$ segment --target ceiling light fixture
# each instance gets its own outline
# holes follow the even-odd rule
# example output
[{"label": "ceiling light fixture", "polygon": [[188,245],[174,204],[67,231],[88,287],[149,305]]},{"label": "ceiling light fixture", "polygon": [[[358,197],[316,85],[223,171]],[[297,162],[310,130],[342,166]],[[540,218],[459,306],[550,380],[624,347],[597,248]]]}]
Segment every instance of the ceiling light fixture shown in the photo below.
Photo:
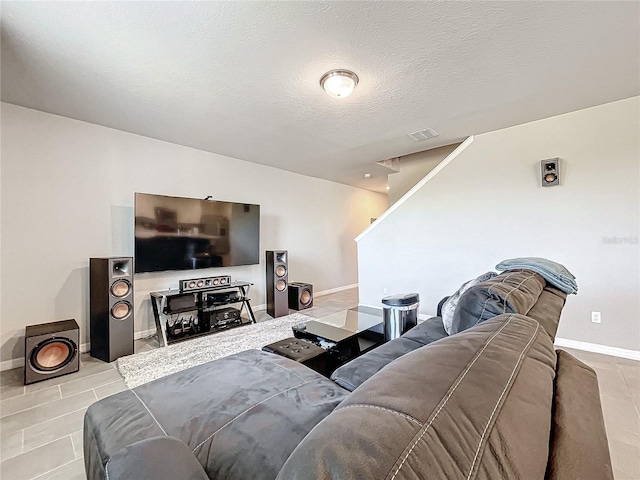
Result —
[{"label": "ceiling light fixture", "polygon": [[358,75],[348,70],[340,69],[336,69],[328,72],[323,75],[320,81],[320,84],[328,95],[334,98],[343,98],[349,96],[357,85],[359,81]]}]

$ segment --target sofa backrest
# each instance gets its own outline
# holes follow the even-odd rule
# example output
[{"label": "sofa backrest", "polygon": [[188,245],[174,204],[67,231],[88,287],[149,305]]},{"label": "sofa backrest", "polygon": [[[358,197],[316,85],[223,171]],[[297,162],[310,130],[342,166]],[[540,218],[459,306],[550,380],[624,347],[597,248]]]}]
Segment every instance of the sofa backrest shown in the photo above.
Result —
[{"label": "sofa backrest", "polygon": [[548,460],[556,356],[550,338],[535,320],[515,314],[497,316],[463,332],[422,347],[392,362],[358,388],[307,435],[290,456],[278,475],[278,479],[330,479],[383,478],[390,480],[425,478],[469,479],[484,478],[544,478]]},{"label": "sofa backrest", "polygon": [[536,303],[526,315],[538,321],[548,334],[553,341],[557,332],[560,316],[566,300],[567,294],[547,284],[541,293]]},{"label": "sofa backrest", "polygon": [[461,332],[475,325],[501,314],[514,313],[525,315],[531,310],[538,300],[546,284],[545,280],[537,273],[526,270],[515,270],[506,272],[471,287],[462,294],[454,312],[452,323],[449,333],[453,334]]}]

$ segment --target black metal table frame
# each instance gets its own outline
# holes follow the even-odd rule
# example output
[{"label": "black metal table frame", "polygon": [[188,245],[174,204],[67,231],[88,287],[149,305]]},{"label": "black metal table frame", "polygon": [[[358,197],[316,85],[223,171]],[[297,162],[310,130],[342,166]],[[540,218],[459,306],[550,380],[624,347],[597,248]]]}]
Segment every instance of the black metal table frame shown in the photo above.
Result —
[{"label": "black metal table frame", "polygon": [[[203,302],[203,294],[209,293],[214,291],[237,290],[241,294],[241,298],[235,301],[224,303],[228,305],[235,303],[241,303],[240,316],[244,308],[246,308],[251,323],[256,323],[255,317],[250,304],[249,292],[253,283],[237,281],[229,284],[199,290],[186,293],[192,293],[197,295],[196,308],[173,313],[183,313],[187,311],[197,311],[199,316],[203,311],[211,309],[212,307]],[[171,315],[172,313],[163,313],[168,297],[172,296],[185,295],[179,290],[165,290],[167,291],[150,292],[150,294],[154,317],[159,346],[163,347],[169,344],[167,337],[166,330],[162,320],[162,315]],[[212,330],[203,334],[216,333]]]}]

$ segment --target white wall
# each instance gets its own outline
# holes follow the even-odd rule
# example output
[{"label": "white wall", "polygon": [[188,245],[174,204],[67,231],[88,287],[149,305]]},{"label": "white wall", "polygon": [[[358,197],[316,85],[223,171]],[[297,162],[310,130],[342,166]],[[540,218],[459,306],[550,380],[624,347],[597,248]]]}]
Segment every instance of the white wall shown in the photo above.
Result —
[{"label": "white wall", "polygon": [[423,151],[408,155],[399,157],[399,171],[388,175],[388,188],[389,205],[393,204],[405,194],[454,150],[460,143],[454,144]]},{"label": "white wall", "polygon": [[[472,144],[421,188],[362,236],[358,243],[360,299],[361,304],[379,305],[385,286],[390,293],[419,292],[421,299],[421,313],[434,314],[439,300],[455,291],[463,282],[493,268],[500,260],[521,256],[547,257],[563,264],[576,275],[579,288],[578,296],[569,295],[557,335],[562,338],[640,351],[639,221],[640,217],[640,96],[477,136]],[[553,157],[561,158],[561,186],[548,188],[540,187],[540,161]],[[602,324],[590,323],[590,311],[602,311]]]},{"label": "white wall", "polygon": [[[88,342],[88,258],[115,255],[133,255],[133,211],[134,191],[198,198],[213,195],[216,199],[261,204],[261,250],[289,249],[290,280],[313,283],[316,292],[357,283],[357,258],[354,237],[387,207],[387,196],[355,188],[180,146],[91,124],[2,103],[1,282],[3,288],[1,308],[1,361],[22,358],[24,326],[75,317],[80,326],[82,342]],[[140,332],[154,327],[148,292],[178,285],[178,279],[202,275],[230,274],[233,279],[255,282],[251,295],[253,305],[265,304],[264,257],[262,252],[261,265],[185,272],[141,274],[135,276],[135,331]]]}]

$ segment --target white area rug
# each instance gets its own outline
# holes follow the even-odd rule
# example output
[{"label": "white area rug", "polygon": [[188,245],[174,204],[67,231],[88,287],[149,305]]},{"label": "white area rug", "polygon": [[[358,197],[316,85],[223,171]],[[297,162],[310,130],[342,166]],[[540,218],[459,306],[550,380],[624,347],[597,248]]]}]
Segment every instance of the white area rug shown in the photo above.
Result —
[{"label": "white area rug", "polygon": [[223,332],[195,338],[165,347],[128,356],[122,357],[117,360],[117,367],[124,380],[127,387],[132,388],[164,376],[219,358],[250,349],[260,349],[264,346],[279,340],[293,336],[292,326],[315,319],[302,314],[295,313],[290,315],[258,323],[236,328]]}]

